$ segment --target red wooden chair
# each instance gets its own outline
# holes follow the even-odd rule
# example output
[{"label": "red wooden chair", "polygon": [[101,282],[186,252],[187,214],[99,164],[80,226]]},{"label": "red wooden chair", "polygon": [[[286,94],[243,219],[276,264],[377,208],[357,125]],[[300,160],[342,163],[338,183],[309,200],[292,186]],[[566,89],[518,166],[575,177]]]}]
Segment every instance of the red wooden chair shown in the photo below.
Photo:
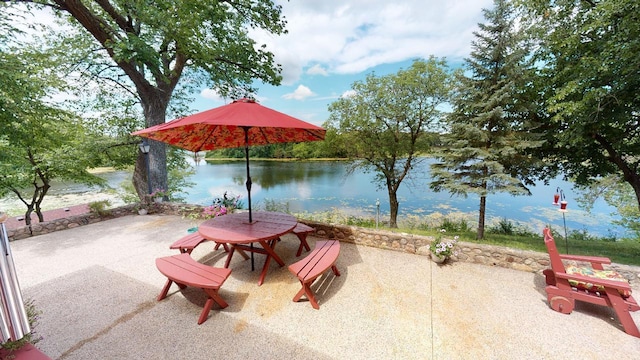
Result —
[{"label": "red wooden chair", "polygon": [[[569,315],[573,310],[577,300],[613,308],[626,333],[636,337],[640,337],[640,332],[629,312],[640,310],[640,306],[631,295],[631,290],[628,280],[618,273],[612,270],[605,270],[601,264],[611,264],[610,259],[601,257],[559,254],[549,227],[543,230],[545,244],[549,253],[551,268],[543,271],[547,282],[546,290],[550,307],[554,310]],[[591,267],[580,267],[571,265],[565,266],[562,260],[570,260],[590,263]]]}]

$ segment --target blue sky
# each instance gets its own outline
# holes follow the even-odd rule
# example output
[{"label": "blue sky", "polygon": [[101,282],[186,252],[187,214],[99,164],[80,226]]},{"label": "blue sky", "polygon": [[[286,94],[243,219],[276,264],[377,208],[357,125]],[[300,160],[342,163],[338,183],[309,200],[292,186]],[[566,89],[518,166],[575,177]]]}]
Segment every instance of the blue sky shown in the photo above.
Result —
[{"label": "blue sky", "polygon": [[[257,98],[261,104],[318,125],[322,124],[328,117],[328,105],[350,89],[355,81],[364,79],[367,74],[386,75],[409,67],[415,58],[444,57],[453,66],[458,65],[470,52],[473,35],[478,23],[484,22],[482,9],[491,7],[493,2],[489,0],[468,0],[434,1],[416,0],[391,2],[387,0],[297,0],[285,1],[275,0],[282,7],[289,34],[277,37],[259,32],[251,32],[259,44],[265,43],[283,68],[283,83],[278,87],[256,84],[259,89]],[[221,99],[212,89],[203,89],[193,104],[194,109],[201,111],[228,103],[232,99]]]}]

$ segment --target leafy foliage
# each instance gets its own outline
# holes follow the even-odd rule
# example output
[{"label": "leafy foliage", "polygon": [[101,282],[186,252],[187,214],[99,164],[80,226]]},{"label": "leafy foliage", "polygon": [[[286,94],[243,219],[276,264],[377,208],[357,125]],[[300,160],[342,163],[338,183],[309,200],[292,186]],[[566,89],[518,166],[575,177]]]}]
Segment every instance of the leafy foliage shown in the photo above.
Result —
[{"label": "leafy foliage", "polygon": [[35,209],[40,221],[44,221],[40,206],[50,187],[51,179],[71,180],[80,183],[93,184],[100,184],[102,180],[86,171],[93,165],[90,149],[92,142],[79,118],[49,100],[47,96],[62,88],[63,82],[53,74],[45,70],[52,68],[48,58],[27,48],[22,50],[12,49],[0,52],[0,86],[3,90],[0,95],[0,197],[11,193],[18,197],[26,206],[25,221],[29,225],[31,212]]},{"label": "leafy foliage", "polygon": [[[224,96],[244,95],[255,91],[252,85],[256,79],[276,86],[280,81],[280,66],[274,62],[273,55],[249,36],[249,28],[277,35],[284,33],[285,22],[281,17],[281,8],[269,0],[243,0],[219,2],[200,0],[159,1],[150,6],[147,2],[125,1],[85,1],[48,0],[24,2],[51,9],[67,24],[64,30],[55,34],[52,48],[60,58],[58,71],[78,75],[78,83],[82,89],[102,87],[102,95],[114,90],[139,105],[147,126],[164,123],[171,100],[178,100],[194,89],[203,85],[211,86]],[[139,152],[134,175],[134,183],[140,199],[146,192],[146,181],[149,176],[153,188],[167,188],[167,163],[164,143],[150,142],[150,174],[146,174],[143,154]]]},{"label": "leafy foliage", "polygon": [[353,83],[353,96],[343,97],[330,105],[330,118],[325,126],[342,138],[342,149],[349,158],[362,160],[354,162],[354,166],[376,172],[376,182],[379,187],[388,189],[390,204],[390,227],[397,227],[397,216],[399,204],[396,195],[400,185],[417,161],[419,152],[428,150],[430,142],[427,130],[435,126],[441,115],[439,108],[448,98],[450,74],[444,61],[432,57],[428,60],[415,60],[409,69],[400,71],[396,74],[379,77],[369,74],[364,82],[360,81]]},{"label": "leafy foliage", "polygon": [[616,175],[633,189],[638,207],[640,207],[640,119],[639,75],[640,61],[640,4],[637,0],[560,1],[532,0],[518,2],[528,17],[528,31],[538,42],[537,60],[540,67],[540,92],[550,117],[546,134],[548,141],[545,153],[551,161],[555,161],[568,177],[580,184],[587,185],[602,177]]}]

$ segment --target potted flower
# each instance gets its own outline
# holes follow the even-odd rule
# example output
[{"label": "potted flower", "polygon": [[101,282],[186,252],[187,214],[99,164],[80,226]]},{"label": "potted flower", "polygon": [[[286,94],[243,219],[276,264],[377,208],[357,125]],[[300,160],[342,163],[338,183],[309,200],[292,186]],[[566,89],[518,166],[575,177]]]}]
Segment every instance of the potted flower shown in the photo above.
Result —
[{"label": "potted flower", "polygon": [[159,203],[163,202],[164,198],[168,198],[169,196],[169,192],[164,189],[160,188],[156,188],[149,196],[150,197],[156,202]]},{"label": "potted flower", "polygon": [[213,218],[227,214],[235,212],[235,210],[242,207],[239,194],[237,197],[232,196],[228,196],[226,191],[223,195],[223,197],[214,199],[213,204],[209,206],[204,207],[201,214],[201,217],[207,219]]},{"label": "potted flower", "polygon": [[135,205],[135,209],[139,215],[147,215],[148,213],[147,206],[144,202],[140,202]]},{"label": "potted flower", "polygon": [[443,238],[443,234],[447,231],[445,229],[441,229],[439,234],[429,247],[433,261],[437,263],[443,263],[453,255],[457,255],[457,251],[455,250],[455,246],[459,237],[455,235],[452,240],[448,240]]}]

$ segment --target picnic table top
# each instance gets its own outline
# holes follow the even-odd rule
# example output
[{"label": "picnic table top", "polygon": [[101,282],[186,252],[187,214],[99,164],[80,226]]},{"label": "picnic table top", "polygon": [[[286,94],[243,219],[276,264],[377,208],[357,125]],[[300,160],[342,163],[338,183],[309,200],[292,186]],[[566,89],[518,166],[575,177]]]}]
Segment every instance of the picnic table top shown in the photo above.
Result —
[{"label": "picnic table top", "polygon": [[249,223],[249,212],[240,212],[217,217],[208,220],[202,223],[198,228],[200,234],[207,239],[223,243],[239,244],[257,242],[275,239],[291,231],[297,224],[297,219],[293,216],[289,214],[277,212],[253,212],[252,215],[253,222]]}]

